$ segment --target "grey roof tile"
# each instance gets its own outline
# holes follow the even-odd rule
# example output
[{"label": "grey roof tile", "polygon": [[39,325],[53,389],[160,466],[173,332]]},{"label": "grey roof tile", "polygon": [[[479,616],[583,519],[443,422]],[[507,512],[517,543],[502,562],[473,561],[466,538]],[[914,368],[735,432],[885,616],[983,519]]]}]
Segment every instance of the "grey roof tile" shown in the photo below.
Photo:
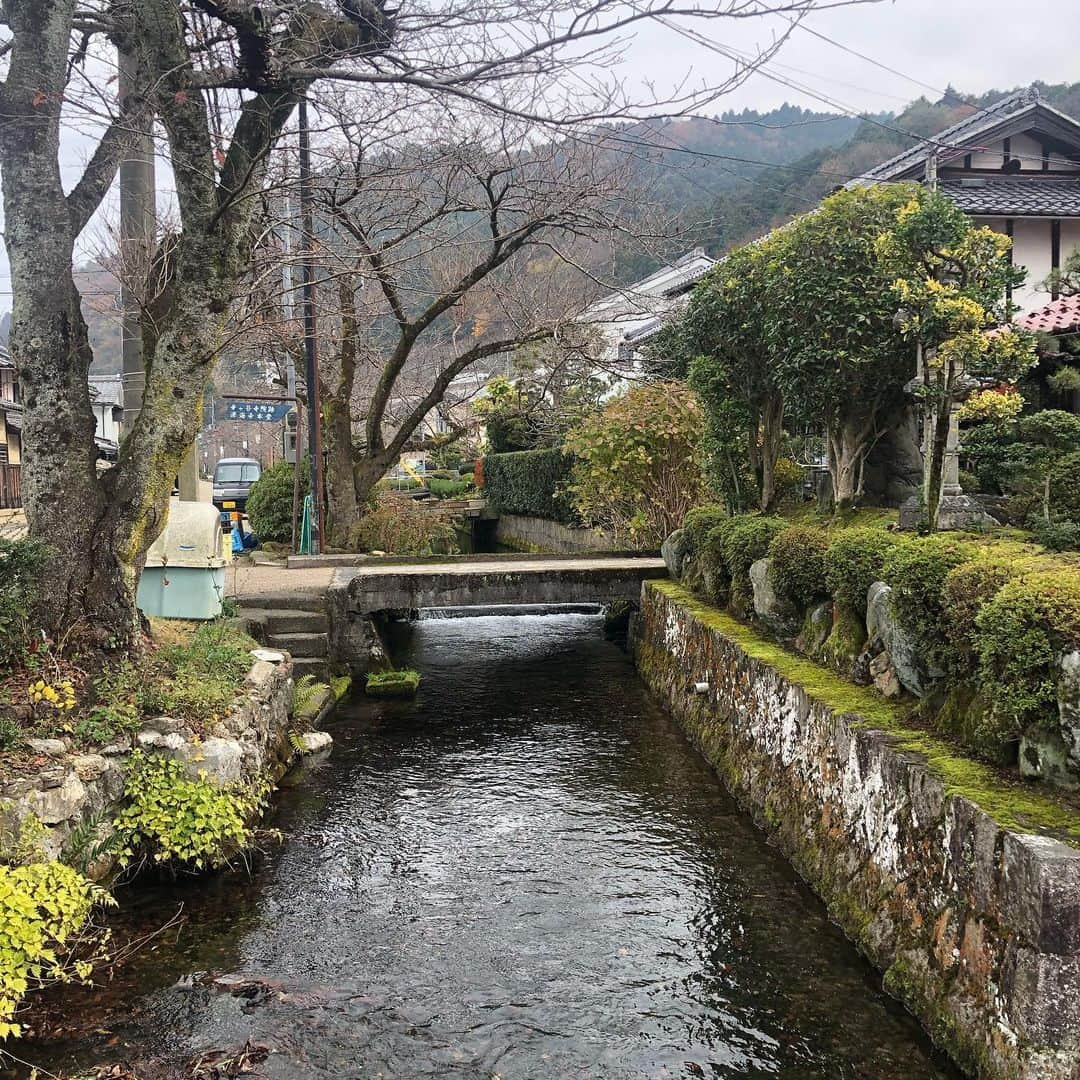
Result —
[{"label": "grey roof tile", "polygon": [[1045,217],[1080,217],[1080,180],[1050,180],[987,178],[980,182],[952,180],[939,182],[939,190],[967,214],[1004,217],[1038,216]]}]

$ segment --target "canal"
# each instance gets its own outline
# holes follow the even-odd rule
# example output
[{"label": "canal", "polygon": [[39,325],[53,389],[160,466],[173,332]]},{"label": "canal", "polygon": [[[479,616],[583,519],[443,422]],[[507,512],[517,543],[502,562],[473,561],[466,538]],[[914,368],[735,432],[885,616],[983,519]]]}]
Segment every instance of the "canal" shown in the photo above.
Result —
[{"label": "canal", "polygon": [[245,1045],[252,1065],[271,1078],[481,1077],[486,1078],[757,1077],[902,1080],[955,1077],[910,1017],[881,991],[880,980],[827,918],[825,911],[726,793],[671,720],[649,699],[624,650],[603,638],[596,615],[563,614],[426,620],[399,627],[398,659],[424,674],[416,703],[353,703],[334,721],[334,754],[300,784],[281,793],[271,822],[284,836],[244,874],[158,889],[129,889],[117,921],[118,943],[159,929],[180,911],[179,922],[145,943],[114,981],[95,994],[70,990],[52,1000],[38,1038],[14,1049],[56,1073],[103,1062],[126,1062],[140,1080],[188,1076],[187,1063],[208,1051],[233,1056]]}]

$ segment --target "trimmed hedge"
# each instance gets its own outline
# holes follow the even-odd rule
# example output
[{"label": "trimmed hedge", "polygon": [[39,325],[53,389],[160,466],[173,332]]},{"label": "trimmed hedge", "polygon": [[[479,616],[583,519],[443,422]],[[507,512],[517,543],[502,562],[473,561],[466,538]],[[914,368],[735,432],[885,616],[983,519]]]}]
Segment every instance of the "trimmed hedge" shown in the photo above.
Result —
[{"label": "trimmed hedge", "polygon": [[825,582],[828,591],[840,605],[865,615],[869,588],[874,582],[881,580],[886,557],[902,542],[896,536],[881,529],[857,527],[838,531],[831,541],[825,555]]},{"label": "trimmed hedge", "polygon": [[578,524],[570,499],[563,489],[569,478],[574,458],[557,448],[488,455],[483,460],[483,490],[492,509],[497,513],[526,515],[557,521],[570,525]]},{"label": "trimmed hedge", "polygon": [[769,546],[770,574],[773,584],[780,593],[797,604],[805,607],[828,593],[825,576],[825,555],[830,543],[825,530],[803,525],[793,525],[777,535]]},{"label": "trimmed hedge", "polygon": [[947,535],[934,535],[906,543],[896,548],[886,556],[882,578],[892,589],[891,602],[899,622],[913,637],[920,652],[928,663],[946,669],[955,666],[956,658],[950,645],[945,614],[946,601],[945,584],[949,573],[976,555],[973,546]]},{"label": "trimmed hedge", "polygon": [[979,680],[995,711],[1019,735],[1030,723],[1042,721],[1056,712],[1060,655],[1080,647],[1080,569],[1065,568],[1028,575],[1007,583],[981,608],[975,618],[975,641],[979,655]]},{"label": "trimmed hedge", "polygon": [[[246,511],[252,530],[261,541],[290,542],[292,535],[292,513],[293,505],[294,465],[282,460],[262,472],[259,479],[252,485],[246,503]],[[305,460],[302,464],[300,496],[302,500],[309,490],[309,478]]]},{"label": "trimmed hedge", "polygon": [[684,542],[686,554],[697,554],[704,549],[708,535],[712,529],[729,519],[730,515],[726,507],[716,504],[710,504],[691,509],[686,515],[683,522]]}]

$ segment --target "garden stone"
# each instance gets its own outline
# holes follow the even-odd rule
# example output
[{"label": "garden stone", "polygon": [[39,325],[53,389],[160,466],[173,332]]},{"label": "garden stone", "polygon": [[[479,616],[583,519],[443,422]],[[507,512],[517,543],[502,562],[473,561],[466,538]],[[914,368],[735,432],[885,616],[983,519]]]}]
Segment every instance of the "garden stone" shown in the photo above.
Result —
[{"label": "garden stone", "polygon": [[183,737],[177,733],[163,735],[155,731],[144,730],[139,732],[136,738],[139,747],[145,749],[155,749],[173,752],[181,750],[185,744]]},{"label": "garden stone", "polygon": [[797,612],[792,604],[778,594],[770,579],[771,558],[763,558],[756,561],[751,565],[749,574],[753,595],[753,606],[756,616],[771,630],[779,635],[790,634],[797,618]]},{"label": "garden stone", "polygon": [[1061,674],[1058,687],[1058,704],[1061,734],[1068,748],[1071,767],[1080,775],[1080,651],[1073,651],[1062,655],[1060,664]]},{"label": "garden stone", "polygon": [[176,732],[182,727],[183,721],[166,716],[160,716],[155,718],[145,721],[145,728],[163,735],[168,735]]},{"label": "garden stone", "polygon": [[123,756],[130,752],[131,748],[129,745],[120,744],[110,744],[104,747],[100,750],[101,756],[110,757]]},{"label": "garden stone", "polygon": [[38,780],[37,787],[44,790],[58,787],[62,785],[68,774],[67,769],[61,766],[41,769],[38,775]]},{"label": "garden stone", "polygon": [[[262,647],[250,650],[250,654],[258,661],[265,662],[272,665],[284,662],[286,658],[286,654],[279,650]],[[255,668],[248,677],[251,678],[255,673]]]},{"label": "garden stone", "polygon": [[332,737],[328,732],[322,731],[310,731],[303,734],[301,738],[305,754],[313,754],[328,750],[331,746],[333,741]]},{"label": "garden stone", "polygon": [[62,757],[67,753],[67,748],[63,740],[54,738],[30,738],[26,740],[27,745],[34,753],[51,757]]},{"label": "garden stone", "polygon": [[886,651],[882,651],[870,661],[869,672],[874,686],[885,698],[892,698],[898,696],[901,692],[901,685],[896,671],[892,664],[890,654]]},{"label": "garden stone", "polygon": [[75,772],[66,772],[65,777],[60,784],[52,786],[47,789],[31,792],[27,798],[27,802],[31,810],[44,825],[55,825],[68,820],[80,811],[88,801],[88,793],[83,783]]},{"label": "garden stone", "polygon": [[102,755],[96,754],[77,755],[71,759],[71,764],[79,778],[84,781],[96,781],[109,767],[109,763]]},{"label": "garden stone", "polygon": [[671,533],[663,542],[661,546],[661,554],[670,575],[674,580],[681,580],[682,568],[687,549],[685,530],[679,529]]},{"label": "garden stone", "polygon": [[32,779],[19,777],[11,780],[5,783],[0,791],[5,799],[13,799],[18,798],[36,787]]},{"label": "garden stone", "polygon": [[1060,732],[1036,726],[1024,733],[1020,741],[1019,754],[1019,765],[1021,776],[1043,780],[1060,788],[1073,789],[1080,787],[1080,777],[1070,759],[1068,745]]},{"label": "garden stone", "polygon": [[223,787],[240,781],[242,777],[243,750],[238,740],[212,737],[200,743],[187,743],[176,757],[184,762],[186,774],[193,779],[202,778],[219,787]]},{"label": "garden stone", "polygon": [[945,673],[926,664],[922,659],[911,637],[899,624],[892,610],[891,598],[892,590],[885,582],[875,582],[869,588],[867,598],[867,628],[870,638],[879,637],[884,650],[888,653],[900,684],[911,693],[919,697],[923,696],[932,680],[940,677]]}]

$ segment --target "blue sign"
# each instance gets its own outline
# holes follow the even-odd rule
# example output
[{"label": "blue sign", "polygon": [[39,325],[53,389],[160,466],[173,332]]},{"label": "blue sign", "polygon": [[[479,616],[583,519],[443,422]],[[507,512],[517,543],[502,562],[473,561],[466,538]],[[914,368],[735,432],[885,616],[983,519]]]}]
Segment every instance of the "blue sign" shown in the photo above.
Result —
[{"label": "blue sign", "polygon": [[227,419],[234,420],[265,422],[280,422],[294,407],[292,402],[252,401],[227,401]]}]

